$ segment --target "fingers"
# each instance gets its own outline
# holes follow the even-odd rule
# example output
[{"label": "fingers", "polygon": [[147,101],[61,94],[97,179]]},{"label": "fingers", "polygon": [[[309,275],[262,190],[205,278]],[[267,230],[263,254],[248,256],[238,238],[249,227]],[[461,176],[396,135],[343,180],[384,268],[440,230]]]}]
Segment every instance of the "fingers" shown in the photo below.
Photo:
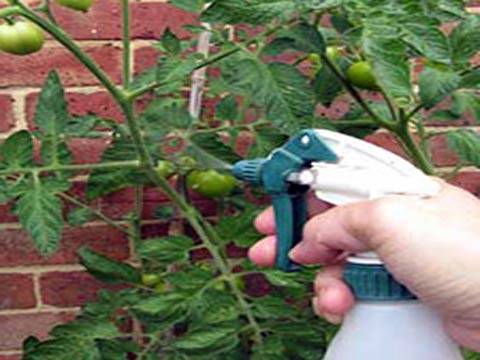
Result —
[{"label": "fingers", "polygon": [[275,262],[276,250],[276,236],[269,236],[259,241],[249,249],[248,256],[251,261],[262,267],[269,267],[273,266]]},{"label": "fingers", "polygon": [[369,217],[369,203],[359,203],[357,204],[344,206],[335,208],[314,217],[307,223],[304,229],[303,239],[290,253],[290,258],[297,263],[306,264],[318,264],[329,265],[337,263],[340,257],[347,253],[355,253],[365,251],[369,249],[369,244],[361,241],[366,237],[364,233],[368,232],[368,225],[366,222]]},{"label": "fingers", "polygon": [[343,319],[344,314],[350,310],[354,303],[354,298],[349,288],[342,280],[343,266],[336,265],[338,266],[325,267],[317,276],[315,282],[315,296],[312,301],[313,309],[317,315],[324,318],[328,321],[335,324],[339,324]]}]

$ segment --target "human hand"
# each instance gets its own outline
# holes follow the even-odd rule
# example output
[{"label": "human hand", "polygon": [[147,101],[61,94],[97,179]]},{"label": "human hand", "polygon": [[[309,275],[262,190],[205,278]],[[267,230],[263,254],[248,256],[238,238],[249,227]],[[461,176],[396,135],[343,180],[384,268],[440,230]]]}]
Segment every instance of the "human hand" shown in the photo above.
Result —
[{"label": "human hand", "polygon": [[[442,189],[438,195],[428,199],[410,196],[390,196],[376,200],[360,202],[328,209],[314,198],[309,201],[311,219],[305,224],[303,240],[290,252],[291,260],[301,264],[319,264],[325,266],[316,278],[313,305],[317,314],[334,323],[339,323],[347,311],[353,306],[354,298],[349,288],[342,280],[343,265],[348,254],[370,250],[376,252],[387,268],[397,280],[406,286],[424,303],[435,309],[443,319],[447,330],[451,337],[461,345],[480,350],[480,201],[468,192],[442,182]],[[275,255],[275,228],[273,212],[271,208],[260,214],[256,221],[257,230],[268,236],[249,249],[249,257],[260,266],[273,266]]]}]

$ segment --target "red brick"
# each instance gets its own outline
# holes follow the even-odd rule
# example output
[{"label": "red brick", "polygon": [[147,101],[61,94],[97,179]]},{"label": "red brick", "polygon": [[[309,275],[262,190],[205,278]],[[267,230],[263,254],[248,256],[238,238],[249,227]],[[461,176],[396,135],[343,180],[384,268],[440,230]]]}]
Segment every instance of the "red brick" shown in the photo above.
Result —
[{"label": "red brick", "polygon": [[0,132],[6,132],[10,130],[14,127],[15,123],[15,119],[13,113],[13,104],[14,100],[10,95],[2,94],[0,96]]},{"label": "red brick", "polygon": [[458,174],[450,182],[454,185],[458,186],[472,193],[478,197],[480,197],[480,172],[468,171],[463,171]]},{"label": "red brick", "polygon": [[68,146],[71,151],[73,155],[73,162],[79,164],[89,164],[99,162],[103,153],[109,144],[109,139],[104,138],[98,139],[79,138],[75,138],[68,141]]},{"label": "red brick", "polygon": [[[98,82],[89,71],[65,49],[56,46],[54,47],[44,47],[40,52],[24,57],[20,57],[3,53],[0,56],[0,61],[2,65],[0,68],[0,87],[13,86],[38,86],[42,84],[50,70],[55,69],[60,73],[63,84],[67,86],[92,85]],[[116,82],[120,82],[121,76],[121,51],[119,47],[109,44],[98,46],[84,46],[85,51],[97,61],[100,67],[106,71]]]},{"label": "red brick", "polygon": [[134,55],[134,74],[138,74],[151,67],[155,66],[160,53],[159,51],[150,46],[144,46],[146,47],[141,47],[135,50]]},{"label": "red brick", "polygon": [[0,355],[0,360],[19,360],[21,359],[21,355],[19,354],[17,355]]},{"label": "red brick", "polygon": [[19,219],[13,214],[12,207],[12,203],[6,203],[8,204],[4,204],[0,205],[0,223],[10,223],[15,222]]},{"label": "red brick", "polygon": [[[429,126],[463,126],[476,125],[477,123],[475,117],[471,112],[464,113],[459,119],[450,121],[432,120],[427,120],[426,123]],[[440,110],[446,110],[451,108],[451,99],[448,99],[435,106],[432,110],[426,111],[422,114],[422,111],[420,116],[426,119],[428,119],[431,115],[433,113]]]},{"label": "red brick", "polygon": [[33,289],[33,277],[29,274],[0,274],[0,310],[13,309],[26,309],[35,307],[36,301]]},{"label": "red brick", "polygon": [[[88,204],[90,206],[98,210],[108,217],[115,220],[124,218],[134,207],[134,193],[132,188],[128,188],[113,193],[102,198],[96,199]],[[70,190],[71,194],[80,199],[84,199],[86,184],[82,182],[75,182]],[[67,209],[71,209],[75,206],[67,203]]]},{"label": "red brick", "polygon": [[95,250],[116,259],[126,259],[129,255],[128,241],[125,235],[117,229],[104,225],[100,226],[92,226],[80,228],[69,228],[65,230],[61,242],[60,250],[48,257],[41,256],[34,247],[32,242],[29,237],[24,231],[11,229],[2,231],[1,236],[2,240],[0,243],[0,267],[6,267],[26,265],[34,265],[71,264],[78,263],[76,252],[83,244]]},{"label": "red brick", "polygon": [[407,157],[406,156],[400,145],[396,139],[395,136],[389,133],[382,132],[380,133],[375,133],[368,136],[364,139],[376,145],[386,149],[403,157]]},{"label": "red brick", "polygon": [[155,237],[164,236],[168,235],[169,225],[169,223],[165,223],[161,222],[163,223],[146,224],[142,225],[141,231],[142,237],[143,238],[148,238]]},{"label": "red brick", "polygon": [[161,37],[164,31],[168,28],[180,38],[186,38],[191,34],[183,28],[184,25],[196,23],[196,15],[184,11],[172,5],[164,3],[152,3],[132,3],[132,33],[134,38],[151,39],[157,39]]},{"label": "red brick", "polygon": [[[118,121],[122,121],[122,113],[120,109],[107,91],[98,91],[89,94],[72,92],[66,94],[70,114],[77,116],[81,116],[91,114],[95,114],[101,117]],[[30,130],[35,128],[33,121],[39,93],[31,93],[27,95],[25,109]]]},{"label": "red brick", "polygon": [[52,1],[52,11],[58,22],[63,28],[67,32],[74,38],[80,40],[110,40],[121,39],[121,2],[113,0],[103,0],[99,1],[94,1],[92,6],[87,13],[81,13],[61,6]]},{"label": "red brick", "polygon": [[41,339],[45,339],[47,336],[50,329],[57,325],[74,319],[75,315],[74,311],[66,312],[45,312],[30,314],[0,315],[0,338],[0,351],[21,349],[22,343],[28,336],[35,336]]},{"label": "red brick", "polygon": [[432,138],[430,142],[430,147],[433,161],[436,166],[453,166],[457,164],[458,158],[456,154],[448,147],[446,139],[444,136],[437,136]]},{"label": "red brick", "polygon": [[43,274],[40,278],[40,286],[43,303],[48,305],[64,307],[73,306],[80,306],[88,302],[95,300],[97,292],[103,288],[118,289],[118,286],[106,286],[106,284],[96,279],[88,273],[79,271],[77,272],[52,272]]}]

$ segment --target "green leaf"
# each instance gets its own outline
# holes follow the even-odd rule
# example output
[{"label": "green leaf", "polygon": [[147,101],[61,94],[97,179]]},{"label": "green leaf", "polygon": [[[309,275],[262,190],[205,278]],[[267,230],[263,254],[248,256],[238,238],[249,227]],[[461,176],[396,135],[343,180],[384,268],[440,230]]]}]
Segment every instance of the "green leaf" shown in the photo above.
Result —
[{"label": "green leaf", "polygon": [[135,284],[140,283],[141,279],[139,271],[130,265],[125,263],[113,260],[94,252],[86,247],[83,247],[77,252],[79,256],[81,264],[87,269],[87,271],[100,280],[109,283],[130,283]]},{"label": "green leaf", "polygon": [[472,131],[463,129],[459,130],[448,132],[447,138],[448,144],[459,156],[463,163],[473,165],[480,168],[480,135],[479,135]]},{"label": "green leaf", "polygon": [[37,182],[23,193],[18,200],[16,206],[16,210],[19,216],[22,226],[28,231],[31,236],[35,246],[43,255],[48,255],[54,252],[58,247],[63,227],[62,209],[62,205],[58,197],[42,183]]},{"label": "green leaf", "polygon": [[43,163],[47,165],[54,164],[68,164],[72,162],[72,156],[71,152],[65,142],[53,136],[47,136],[43,137],[41,145],[41,155]]},{"label": "green leaf", "polygon": [[177,55],[181,52],[181,48],[180,41],[171,30],[167,27],[161,39],[161,44],[163,48],[168,54],[173,55]]},{"label": "green leaf", "polygon": [[455,64],[460,67],[468,66],[470,58],[480,50],[480,15],[470,15],[467,19],[461,22],[453,31],[450,36],[450,40],[452,52],[452,57]]},{"label": "green leaf", "polygon": [[188,252],[194,244],[191,238],[184,236],[168,236],[168,237],[149,239],[140,243],[138,250],[138,254],[143,258],[167,264],[188,259]]},{"label": "green leaf", "polygon": [[294,318],[298,316],[299,312],[293,306],[286,303],[284,299],[277,297],[268,295],[254,300],[253,303],[253,311],[255,316],[259,318],[266,319],[275,319],[283,317],[290,317]]},{"label": "green leaf", "polygon": [[300,119],[313,117],[314,107],[314,93],[308,83],[308,79],[293,66],[277,62],[266,64],[257,58],[247,54],[245,58],[231,62],[225,70],[228,71],[224,75],[229,84],[236,90],[241,91],[251,96],[256,105],[265,109],[268,120],[271,120],[275,126],[289,134],[293,134],[297,132],[301,129]]},{"label": "green leaf", "polygon": [[[111,120],[107,120],[100,117],[96,115],[90,114],[90,115],[70,117],[65,127],[65,134],[70,137],[85,138],[97,138],[105,135],[105,133],[100,130],[106,130],[112,128]],[[102,129],[96,129],[100,127]]]},{"label": "green leaf", "polygon": [[151,102],[142,114],[142,119],[145,126],[148,130],[154,130],[152,131],[162,130],[165,134],[174,129],[187,129],[192,124],[193,120],[191,116],[185,107],[185,102],[183,99],[159,98]]},{"label": "green leaf", "polygon": [[158,66],[154,66],[145,70],[134,77],[131,83],[131,87],[132,91],[136,89],[141,88],[145,86],[156,82],[157,76],[157,70]]},{"label": "green leaf", "polygon": [[204,0],[171,0],[170,3],[181,9],[185,10],[189,12],[198,13],[202,11],[204,6]]},{"label": "green leaf", "polygon": [[78,207],[73,209],[68,213],[67,218],[68,224],[71,226],[80,226],[90,221],[94,218],[92,213],[91,210],[84,208]]},{"label": "green leaf", "polygon": [[238,105],[235,96],[229,95],[221,99],[221,100],[217,105],[215,111],[215,118],[221,120],[235,120],[238,115]]},{"label": "green leaf", "polygon": [[76,339],[61,338],[46,341],[41,343],[29,352],[23,355],[23,360],[70,360],[74,359],[79,360],[102,360],[99,352],[94,342],[90,341],[84,342],[80,342]]},{"label": "green leaf", "polygon": [[[315,76],[313,84],[315,91],[316,98],[322,105],[329,106],[332,102],[343,90],[343,86],[342,84],[331,70],[326,66],[322,66]],[[342,60],[342,64],[344,63]]]},{"label": "green leaf", "polygon": [[113,323],[105,320],[97,320],[91,319],[87,320],[79,319],[65,324],[56,326],[50,333],[50,335],[59,338],[77,339],[81,341],[108,338],[113,338],[120,335],[120,333]]},{"label": "green leaf", "polygon": [[460,85],[461,78],[458,74],[448,69],[444,69],[437,67],[426,66],[420,75],[419,84],[420,91],[419,93],[422,101],[427,109],[431,108],[443,100],[448,95],[456,89]]},{"label": "green leaf", "polygon": [[398,106],[404,107],[410,103],[412,99],[412,91],[410,79],[410,66],[406,54],[406,49],[405,45],[398,37],[397,29],[390,26],[388,22],[385,24],[380,21],[369,19],[364,28],[362,41],[365,54],[368,59],[372,64],[377,82],[389,97],[395,101]]},{"label": "green leaf", "polygon": [[161,95],[178,92],[183,86],[190,75],[195,69],[197,62],[193,54],[184,59],[177,57],[163,57],[157,67],[156,78],[157,83],[162,84],[155,89],[157,94]]},{"label": "green leaf", "polygon": [[33,143],[32,138],[29,132],[25,130],[21,130],[11,135],[5,140],[0,149],[3,160],[9,167],[14,168],[19,168],[28,166],[32,165],[33,159]]},{"label": "green leaf", "polygon": [[280,146],[284,144],[287,140],[288,136],[281,132],[277,129],[273,127],[267,126],[262,127],[255,127],[255,141],[249,151],[249,157],[255,158],[264,157],[268,155],[271,151]]},{"label": "green leaf", "polygon": [[476,92],[462,91],[456,91],[452,97],[452,102],[451,113],[452,113],[459,117],[467,112],[471,113],[477,121],[480,121],[480,99]]},{"label": "green leaf", "polygon": [[187,313],[188,305],[187,300],[184,295],[178,292],[174,292],[168,293],[157,294],[149,297],[140,301],[132,307],[133,309],[142,313],[154,316],[161,316],[162,318],[166,318],[179,312]]},{"label": "green leaf", "polygon": [[177,350],[195,354],[201,351],[208,351],[212,355],[227,351],[237,345],[238,339],[235,334],[235,329],[229,327],[217,325],[213,328],[200,328],[188,333],[172,343],[171,346]]},{"label": "green leaf", "polygon": [[298,282],[294,273],[287,273],[277,270],[272,270],[270,269],[264,272],[264,274],[267,278],[273,285],[281,287],[294,288],[303,288],[303,285]]},{"label": "green leaf", "polygon": [[64,91],[60,78],[57,72],[53,70],[49,74],[44,84],[41,92],[39,96],[38,102],[35,113],[34,121],[42,133],[47,134],[55,138],[64,132],[65,125],[69,119],[69,115],[65,98]]},{"label": "green leaf", "polygon": [[404,20],[401,23],[402,30],[405,34],[405,41],[428,59],[440,63],[448,64],[451,62],[450,53],[450,48],[448,39],[439,28],[439,22],[429,17],[422,14],[415,15],[410,15]]},{"label": "green leaf", "polygon": [[258,209],[251,207],[244,210],[239,214],[234,216],[222,217],[216,227],[216,229],[219,235],[226,243],[233,242],[237,245],[243,247],[248,247],[252,245],[260,239],[260,236],[253,226],[254,219],[258,214]]},{"label": "green leaf", "polygon": [[317,28],[307,23],[302,23],[293,27],[286,32],[282,33],[286,38],[293,40],[292,45],[293,49],[308,53],[324,53],[326,48],[324,40],[321,34],[317,29]]},{"label": "green leaf", "polygon": [[461,85],[460,83],[460,88],[473,89],[480,89],[480,69],[475,69],[477,70],[468,71],[462,78]]},{"label": "green leaf", "polygon": [[213,271],[205,270],[199,267],[191,267],[177,272],[172,272],[165,275],[165,279],[172,285],[177,289],[183,290],[187,292],[195,292],[201,290],[208,282],[214,278]]},{"label": "green leaf", "polygon": [[296,10],[296,4],[290,0],[253,0],[246,2],[242,0],[216,0],[211,2],[207,9],[202,13],[201,20],[205,22],[221,22],[229,24],[233,24],[246,23],[256,25],[266,24],[274,19],[285,20],[290,14]]},{"label": "green leaf", "polygon": [[10,186],[4,179],[0,178],[0,204],[3,204],[9,201],[14,196],[11,191]]},{"label": "green leaf", "polygon": [[194,152],[196,158],[201,161],[206,160],[205,157],[213,157],[218,159],[226,163],[230,164],[240,160],[240,157],[233,151],[231,147],[222,142],[218,134],[212,133],[197,133],[192,135],[190,139],[191,143],[194,147]]},{"label": "green leaf", "polygon": [[[91,200],[119,190],[133,184],[135,184],[137,179],[135,171],[131,169],[117,168],[119,169],[110,169],[108,170],[98,169],[91,172],[87,182],[86,195],[87,199]],[[137,159],[137,156],[134,143],[130,138],[125,137],[114,134],[113,140],[111,144],[104,152],[101,158],[102,162],[116,161],[133,160]]]}]

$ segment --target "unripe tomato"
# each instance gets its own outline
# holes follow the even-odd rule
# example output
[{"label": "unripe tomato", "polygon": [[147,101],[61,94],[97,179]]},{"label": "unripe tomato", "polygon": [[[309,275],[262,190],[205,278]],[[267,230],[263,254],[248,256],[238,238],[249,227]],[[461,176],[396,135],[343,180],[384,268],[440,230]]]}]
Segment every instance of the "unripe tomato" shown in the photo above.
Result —
[{"label": "unripe tomato", "polygon": [[360,88],[371,90],[378,90],[379,88],[377,84],[373,70],[371,66],[368,62],[364,61],[360,61],[353,64],[348,68],[346,73],[347,77],[352,84]]},{"label": "unripe tomato", "polygon": [[207,197],[215,198],[216,197],[222,197],[230,194],[233,190],[235,188],[236,182],[234,177],[230,175],[220,173],[214,170],[197,170],[189,173],[187,177],[187,185],[198,193]]},{"label": "unripe tomato", "polygon": [[11,54],[20,55],[27,55],[39,51],[42,47],[45,41],[45,38],[42,29],[33,23],[24,21],[19,21],[13,24],[3,23],[0,27],[0,50]]},{"label": "unripe tomato", "polygon": [[157,283],[154,288],[155,292],[159,293],[164,292],[167,288],[167,283],[162,280],[159,280],[161,281]]},{"label": "unripe tomato", "polygon": [[340,60],[341,55],[340,50],[337,46],[328,46],[326,49],[326,55],[330,61],[334,62],[334,63]]},{"label": "unripe tomato", "polygon": [[152,287],[159,283],[161,281],[161,277],[159,275],[152,273],[145,273],[141,275],[142,284],[149,287]]},{"label": "unripe tomato", "polygon": [[316,53],[310,53],[307,57],[307,59],[313,67],[314,66],[320,66],[321,64],[321,56]]},{"label": "unripe tomato", "polygon": [[75,10],[80,11],[87,12],[88,10],[91,6],[93,2],[93,0],[56,0],[59,5]]},{"label": "unripe tomato", "polygon": [[161,177],[167,178],[171,177],[175,172],[175,167],[173,163],[169,161],[164,160],[159,160],[155,169],[158,175],[163,176]]},{"label": "unripe tomato", "polygon": [[220,281],[216,282],[213,286],[213,289],[220,291],[225,291],[227,287],[226,288],[226,284],[225,281]]}]

